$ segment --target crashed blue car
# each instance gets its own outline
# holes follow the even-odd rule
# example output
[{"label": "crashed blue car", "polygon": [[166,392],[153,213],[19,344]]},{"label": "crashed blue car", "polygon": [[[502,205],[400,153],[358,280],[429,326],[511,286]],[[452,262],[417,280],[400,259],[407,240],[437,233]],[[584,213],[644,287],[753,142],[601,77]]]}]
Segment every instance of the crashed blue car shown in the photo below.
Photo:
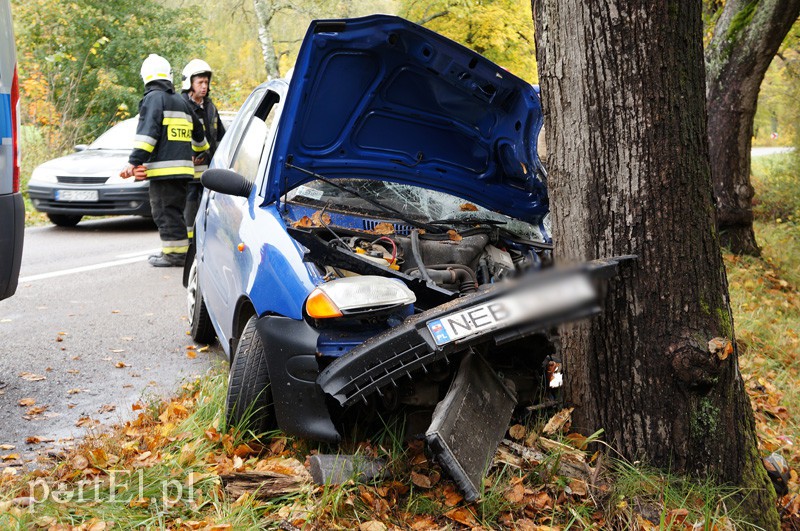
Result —
[{"label": "crashed blue car", "polygon": [[388,412],[405,412],[409,435],[422,437],[471,501],[479,496],[482,475],[516,408],[539,401],[561,380],[549,332],[553,325],[597,312],[595,278],[614,269],[616,262],[594,263],[563,271],[552,268],[545,172],[535,150],[542,119],[539,97],[531,85],[479,55],[439,35],[400,18],[378,15],[358,19],[315,21],[308,30],[291,77],[262,83],[247,99],[202,179],[206,189],[196,221],[195,238],[185,272],[192,337],[202,343],[218,339],[231,361],[226,413],[229,424],[245,425],[258,434],[274,429],[319,441],[337,442],[354,427]]}]

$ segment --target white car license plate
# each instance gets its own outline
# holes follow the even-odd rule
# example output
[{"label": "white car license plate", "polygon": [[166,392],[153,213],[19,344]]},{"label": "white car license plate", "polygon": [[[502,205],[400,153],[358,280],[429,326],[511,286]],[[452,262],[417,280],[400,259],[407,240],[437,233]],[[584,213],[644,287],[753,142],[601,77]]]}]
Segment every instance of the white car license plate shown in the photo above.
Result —
[{"label": "white car license plate", "polygon": [[544,285],[524,287],[514,293],[426,322],[428,328],[438,346],[444,345],[463,338],[481,335],[496,329],[544,317],[578,307],[594,299],[595,289],[584,275],[560,278]]},{"label": "white car license plate", "polygon": [[97,202],[99,199],[99,195],[97,190],[55,190],[55,197],[57,201],[76,202]]}]

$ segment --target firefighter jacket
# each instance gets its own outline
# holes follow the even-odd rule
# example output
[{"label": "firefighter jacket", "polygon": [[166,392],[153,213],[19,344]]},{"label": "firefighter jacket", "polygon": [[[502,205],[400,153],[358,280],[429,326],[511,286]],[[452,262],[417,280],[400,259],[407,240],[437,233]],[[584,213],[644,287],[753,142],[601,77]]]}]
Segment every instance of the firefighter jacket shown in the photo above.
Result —
[{"label": "firefighter jacket", "polygon": [[195,178],[199,179],[202,173],[206,170],[211,159],[216,151],[218,145],[225,133],[225,129],[216,107],[210,97],[206,96],[201,106],[192,99],[187,90],[183,90],[182,96],[192,109],[202,124],[206,138],[210,146],[207,155],[199,164],[195,166]]},{"label": "firefighter jacket", "polygon": [[188,179],[194,176],[193,156],[202,154],[210,148],[204,136],[202,124],[179,94],[175,93],[171,82],[167,80],[157,80],[147,84],[144,96],[139,105],[139,117],[133,149],[128,161],[135,166],[144,164],[147,170],[147,179],[162,179],[171,178]]}]

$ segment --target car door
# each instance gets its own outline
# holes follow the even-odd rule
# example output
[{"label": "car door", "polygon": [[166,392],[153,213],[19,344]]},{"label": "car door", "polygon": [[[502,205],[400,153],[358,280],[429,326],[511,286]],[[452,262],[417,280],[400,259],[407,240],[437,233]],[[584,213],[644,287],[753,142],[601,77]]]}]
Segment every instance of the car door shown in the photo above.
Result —
[{"label": "car door", "polygon": [[254,98],[254,110],[243,108],[242,112],[241,131],[230,131],[235,135],[241,135],[232,142],[224,164],[218,162],[215,167],[225,167],[238,173],[255,185],[249,198],[243,198],[209,191],[202,254],[204,274],[200,278],[206,305],[215,322],[220,341],[226,345],[234,332],[232,328],[237,301],[247,293],[249,280],[258,264],[258,256],[239,249],[241,243],[243,247],[246,236],[242,234],[244,224],[251,224],[258,208],[257,185],[264,173],[274,134],[275,118],[279,111],[281,98],[275,90],[266,89],[260,98]]}]

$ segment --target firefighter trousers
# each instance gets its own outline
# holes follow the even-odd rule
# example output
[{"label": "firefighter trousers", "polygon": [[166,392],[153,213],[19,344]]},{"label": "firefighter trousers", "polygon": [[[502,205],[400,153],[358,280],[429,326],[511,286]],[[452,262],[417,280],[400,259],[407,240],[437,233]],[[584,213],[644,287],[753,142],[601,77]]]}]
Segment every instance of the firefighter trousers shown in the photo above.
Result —
[{"label": "firefighter trousers", "polygon": [[161,241],[163,254],[184,254],[188,251],[189,241],[187,236],[186,223],[184,219],[184,210],[186,202],[187,186],[187,179],[162,179],[149,181],[149,190],[151,209],[154,221],[157,225]]}]

